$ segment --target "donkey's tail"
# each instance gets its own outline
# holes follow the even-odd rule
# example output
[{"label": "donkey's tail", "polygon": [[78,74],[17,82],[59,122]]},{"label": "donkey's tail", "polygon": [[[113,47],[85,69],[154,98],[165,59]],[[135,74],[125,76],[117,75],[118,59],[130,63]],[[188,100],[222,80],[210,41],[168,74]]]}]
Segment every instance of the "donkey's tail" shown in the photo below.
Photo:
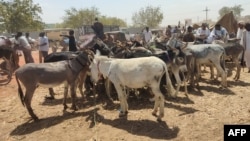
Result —
[{"label": "donkey's tail", "polygon": [[166,80],[167,90],[170,96],[175,97],[176,97],[175,89],[174,88],[172,84],[172,80],[171,82],[170,77],[168,71],[167,65],[164,63],[164,67],[166,75]]},{"label": "donkey's tail", "polygon": [[20,99],[23,106],[25,107],[24,99],[24,95],[22,89],[18,78],[16,74],[15,75],[18,86],[18,94]]}]

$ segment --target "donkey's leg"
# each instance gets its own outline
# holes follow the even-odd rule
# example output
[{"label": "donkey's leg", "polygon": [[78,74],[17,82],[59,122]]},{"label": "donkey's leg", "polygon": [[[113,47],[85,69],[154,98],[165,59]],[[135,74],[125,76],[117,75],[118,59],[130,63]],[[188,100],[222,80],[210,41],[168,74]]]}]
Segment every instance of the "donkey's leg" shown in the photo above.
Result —
[{"label": "donkey's leg", "polygon": [[82,96],[82,99],[85,100],[85,96],[83,90],[83,88],[84,82],[87,76],[87,70],[82,70],[78,76],[78,77],[76,81],[76,85],[77,85],[80,92]]},{"label": "donkey's leg", "polygon": [[67,99],[68,91],[68,84],[67,81],[64,85],[64,98],[63,101],[64,109],[65,111],[68,107],[66,103]]},{"label": "donkey's leg", "polygon": [[25,105],[29,113],[33,120],[36,120],[34,121],[38,120],[38,117],[35,115],[31,106],[31,101],[36,88],[37,87],[33,87],[29,88],[26,88],[26,91],[24,99]]},{"label": "donkey's leg", "polygon": [[155,102],[154,109],[152,113],[155,117],[157,112],[158,106],[160,110],[160,112],[158,118],[157,116],[157,121],[161,121],[161,120],[164,115],[164,103],[165,99],[159,88],[160,87],[151,87],[152,89],[152,91],[155,95]]},{"label": "donkey's leg", "polygon": [[106,81],[103,83],[105,83],[105,87],[106,93],[108,97],[109,102],[112,103],[113,103],[113,100],[111,96],[112,88],[112,83],[108,78],[104,80]]},{"label": "donkey's leg", "polygon": [[86,97],[90,97],[91,93],[92,93],[91,88],[93,88],[94,87],[92,82],[91,79],[90,75],[87,75],[84,82],[85,92],[84,92]]},{"label": "donkey's leg", "polygon": [[[210,64],[209,68],[210,66],[210,70],[211,76],[210,74],[210,79],[214,79],[214,68],[212,64]],[[218,73],[217,71],[217,75],[216,78],[217,80]]]},{"label": "donkey's leg", "polygon": [[48,96],[46,96],[46,99],[51,99],[51,100],[55,99],[54,94],[55,96],[55,93],[53,89],[54,88],[49,88],[49,91],[50,97]]},{"label": "donkey's leg", "polygon": [[234,63],[235,61],[236,69],[236,73],[234,79],[235,80],[237,81],[238,79],[239,81],[241,69],[241,66],[239,62],[238,57],[235,57],[233,61]]},{"label": "donkey's leg", "polygon": [[128,105],[127,100],[129,96],[129,92],[128,89],[130,89],[124,86],[123,91],[122,95],[123,93],[123,97],[125,97],[124,103],[125,109],[125,114],[129,113],[128,112]]},{"label": "donkey's leg", "polygon": [[214,63],[216,61],[213,62],[217,70],[220,75],[221,73],[221,83],[222,87],[225,87],[223,88],[227,87],[227,76],[226,71],[224,71],[220,64],[221,63]]},{"label": "donkey's leg", "polygon": [[77,110],[76,105],[76,91],[75,82],[74,82],[71,84],[70,85],[71,98],[72,104],[71,109],[75,110],[76,111]]},{"label": "donkey's leg", "polygon": [[118,94],[118,97],[120,101],[121,110],[119,116],[120,117],[124,116],[125,114],[126,116],[127,111],[124,110],[126,110],[125,103],[126,98],[123,93],[122,86],[121,88],[120,84],[114,83],[114,85]]},{"label": "donkey's leg", "polygon": [[85,76],[83,79],[82,76],[79,75],[76,81],[78,81],[75,83],[79,85],[77,85],[78,87],[78,91],[79,89],[81,96],[82,94],[82,99],[85,100],[85,96],[83,91],[83,87],[85,79]]},{"label": "donkey's leg", "polygon": [[176,80],[177,85],[175,95],[176,97],[178,93],[181,85],[181,82],[179,74],[179,69],[174,69],[176,70],[172,70],[174,74],[174,76]]}]

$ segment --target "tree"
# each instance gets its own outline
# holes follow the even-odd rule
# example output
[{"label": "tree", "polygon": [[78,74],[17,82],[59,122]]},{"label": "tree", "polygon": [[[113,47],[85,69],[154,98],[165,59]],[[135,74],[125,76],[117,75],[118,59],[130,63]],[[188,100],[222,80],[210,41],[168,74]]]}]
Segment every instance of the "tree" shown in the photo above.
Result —
[{"label": "tree", "polygon": [[76,8],[72,8],[64,11],[67,13],[65,14],[64,19],[63,25],[66,27],[73,28],[77,28],[82,26],[83,25],[92,25],[96,17],[100,17],[99,20],[100,21],[105,25],[111,25],[126,26],[126,23],[122,20],[118,18],[114,17],[111,17],[101,16],[100,13],[97,8],[93,7],[89,8],[81,9],[77,10]]},{"label": "tree", "polygon": [[231,11],[233,11],[233,13],[236,19],[238,19],[241,15],[241,13],[244,9],[240,6],[242,5],[236,5],[232,7],[222,7],[219,11],[219,13],[220,17],[221,17],[230,12]]},{"label": "tree", "polygon": [[98,17],[100,14],[97,8],[93,7],[92,6],[89,10],[89,8],[81,9],[77,10],[76,8],[72,8],[67,10],[65,10],[66,14],[64,17],[64,25],[70,28],[77,28],[83,25],[91,25],[94,21],[95,17]]},{"label": "tree", "polygon": [[42,29],[44,25],[39,14],[43,13],[42,12],[42,10],[39,4],[35,4],[34,5],[33,0],[17,0],[7,1],[1,0],[0,3],[0,21],[2,28],[3,30],[4,28],[7,32],[11,33],[19,31],[25,31]]},{"label": "tree", "polygon": [[135,12],[132,17],[133,25],[136,26],[142,26],[157,27],[162,21],[163,17],[163,13],[161,11],[160,7],[156,7],[148,6],[145,8],[141,8],[139,12]]},{"label": "tree", "polygon": [[120,19],[116,17],[111,17],[101,16],[100,21],[105,25],[117,25],[121,27],[126,27],[127,26],[126,22],[121,19]]}]

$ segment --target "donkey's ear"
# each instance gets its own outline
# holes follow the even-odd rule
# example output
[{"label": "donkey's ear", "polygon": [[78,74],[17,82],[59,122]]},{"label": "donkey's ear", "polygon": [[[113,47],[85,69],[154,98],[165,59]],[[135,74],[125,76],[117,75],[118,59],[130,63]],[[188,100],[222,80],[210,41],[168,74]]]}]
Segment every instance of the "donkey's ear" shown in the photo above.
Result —
[{"label": "donkey's ear", "polygon": [[88,54],[88,58],[90,63],[93,62],[94,58],[93,56],[89,55]]}]

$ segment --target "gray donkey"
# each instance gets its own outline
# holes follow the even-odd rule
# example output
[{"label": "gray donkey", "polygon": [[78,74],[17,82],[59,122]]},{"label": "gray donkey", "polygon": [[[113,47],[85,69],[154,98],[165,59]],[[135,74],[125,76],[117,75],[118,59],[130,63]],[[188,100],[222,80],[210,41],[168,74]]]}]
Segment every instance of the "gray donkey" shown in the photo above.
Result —
[{"label": "gray donkey", "polygon": [[[84,69],[87,72],[89,69],[90,61],[89,63],[89,58],[91,55],[93,59],[93,54],[91,51],[85,50],[80,53],[77,57],[71,60],[63,61],[48,63],[44,63],[38,64],[32,63],[26,64],[18,69],[17,69],[15,73],[16,79],[18,86],[18,92],[22,103],[27,109],[30,115],[34,120],[38,120],[38,117],[35,115],[31,106],[31,102],[33,95],[35,91],[38,86],[46,87],[48,88],[60,85],[60,84],[65,83],[64,97],[63,101],[64,109],[65,110],[68,108],[66,104],[67,93],[68,89],[68,85],[70,85],[71,96],[72,102],[72,107],[70,107],[74,110],[77,110],[75,102],[76,94],[76,86],[75,82],[77,78],[79,73]],[[19,81],[21,81],[24,86],[26,89],[25,95],[24,95]]]}]

